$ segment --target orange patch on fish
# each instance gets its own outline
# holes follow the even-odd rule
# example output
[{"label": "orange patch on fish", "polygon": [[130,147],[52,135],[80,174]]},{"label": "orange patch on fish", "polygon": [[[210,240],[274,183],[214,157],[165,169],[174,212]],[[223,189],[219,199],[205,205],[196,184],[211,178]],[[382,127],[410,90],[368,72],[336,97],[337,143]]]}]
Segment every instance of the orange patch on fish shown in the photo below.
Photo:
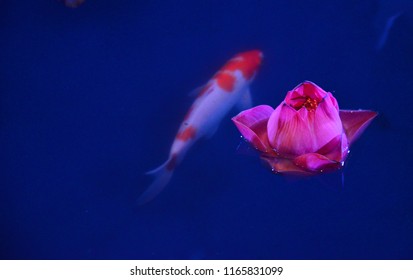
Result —
[{"label": "orange patch on fish", "polygon": [[215,77],[217,83],[219,87],[220,87],[226,91],[228,92],[232,92],[234,88],[236,80],[235,76],[234,76],[230,73],[219,71]]},{"label": "orange patch on fish", "polygon": [[196,133],[196,129],[192,126],[189,126],[177,134],[176,138],[182,141],[187,141],[195,137]]},{"label": "orange patch on fish", "polygon": [[240,59],[233,59],[228,62],[228,63],[223,66],[222,71],[232,71],[239,70],[244,67],[245,67],[245,61],[244,61]]},{"label": "orange patch on fish", "polygon": [[253,65],[258,66],[262,63],[261,62],[263,56],[261,51],[254,50],[256,51],[251,51],[243,53],[238,56],[239,57],[247,61],[249,61],[249,63]]},{"label": "orange patch on fish", "polygon": [[250,67],[247,67],[240,69],[241,70],[243,75],[246,80],[250,80],[254,76],[255,70],[254,68]]},{"label": "orange patch on fish", "polygon": [[251,79],[254,74],[255,70],[255,69],[254,65],[250,65],[247,61],[240,56],[228,62],[222,69],[224,71],[234,71],[238,70],[241,71],[242,75],[243,75],[244,79],[248,80]]}]

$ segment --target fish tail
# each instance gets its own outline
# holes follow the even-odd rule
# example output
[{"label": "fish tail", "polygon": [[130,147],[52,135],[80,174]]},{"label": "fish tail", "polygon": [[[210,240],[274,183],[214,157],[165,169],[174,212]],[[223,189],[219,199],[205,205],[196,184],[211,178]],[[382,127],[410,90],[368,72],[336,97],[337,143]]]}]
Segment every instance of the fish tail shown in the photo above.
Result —
[{"label": "fish tail", "polygon": [[160,166],[146,173],[146,174],[154,176],[154,180],[144,192],[138,197],[137,202],[138,205],[142,205],[149,202],[157,196],[166,186],[170,180],[173,174],[173,172],[177,163],[177,157],[173,154],[167,161]]}]

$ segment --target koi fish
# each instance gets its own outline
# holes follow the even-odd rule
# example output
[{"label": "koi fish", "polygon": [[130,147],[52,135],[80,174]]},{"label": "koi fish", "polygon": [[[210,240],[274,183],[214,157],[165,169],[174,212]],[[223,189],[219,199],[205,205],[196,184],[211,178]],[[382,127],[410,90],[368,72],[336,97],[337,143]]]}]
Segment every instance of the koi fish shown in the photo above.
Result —
[{"label": "koi fish", "polygon": [[201,138],[206,137],[210,137],[214,134],[218,127],[220,122],[233,106],[237,104],[242,108],[246,109],[252,106],[249,86],[255,76],[263,56],[261,51],[255,50],[244,52],[236,55],[230,60],[210,79],[206,85],[200,87],[196,99],[189,109],[176,135],[171,147],[168,160],[157,168],[147,173],[155,176],[153,183],[142,193],[138,199],[137,203],[141,205],[151,200],[159,194],[169,182],[175,169],[191,146]]}]

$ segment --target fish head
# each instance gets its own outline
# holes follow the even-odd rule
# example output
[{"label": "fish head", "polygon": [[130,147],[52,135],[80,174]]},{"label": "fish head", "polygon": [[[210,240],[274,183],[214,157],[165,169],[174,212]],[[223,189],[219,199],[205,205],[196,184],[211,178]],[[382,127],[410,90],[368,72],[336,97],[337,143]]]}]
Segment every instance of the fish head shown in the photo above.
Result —
[{"label": "fish head", "polygon": [[249,51],[243,52],[236,55],[224,66],[222,70],[229,72],[233,72],[240,71],[243,77],[246,81],[251,81],[255,75],[258,69],[261,64],[263,57],[263,53],[258,50],[253,50]]}]

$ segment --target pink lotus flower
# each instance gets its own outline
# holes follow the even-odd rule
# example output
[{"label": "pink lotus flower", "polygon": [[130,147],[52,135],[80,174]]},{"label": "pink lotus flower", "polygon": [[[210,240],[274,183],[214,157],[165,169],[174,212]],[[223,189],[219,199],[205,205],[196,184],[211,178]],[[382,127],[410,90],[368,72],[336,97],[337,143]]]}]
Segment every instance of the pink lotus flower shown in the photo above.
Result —
[{"label": "pink lotus flower", "polygon": [[305,81],[287,93],[286,98],[275,110],[267,105],[262,105],[243,111],[232,119],[244,138],[260,152],[261,156],[271,167],[274,172],[281,173],[313,174],[329,170],[335,170],[342,167],[349,152],[349,147],[360,135],[377,114],[376,112],[364,110],[340,110],[337,102],[331,93],[324,90],[312,82]]}]

